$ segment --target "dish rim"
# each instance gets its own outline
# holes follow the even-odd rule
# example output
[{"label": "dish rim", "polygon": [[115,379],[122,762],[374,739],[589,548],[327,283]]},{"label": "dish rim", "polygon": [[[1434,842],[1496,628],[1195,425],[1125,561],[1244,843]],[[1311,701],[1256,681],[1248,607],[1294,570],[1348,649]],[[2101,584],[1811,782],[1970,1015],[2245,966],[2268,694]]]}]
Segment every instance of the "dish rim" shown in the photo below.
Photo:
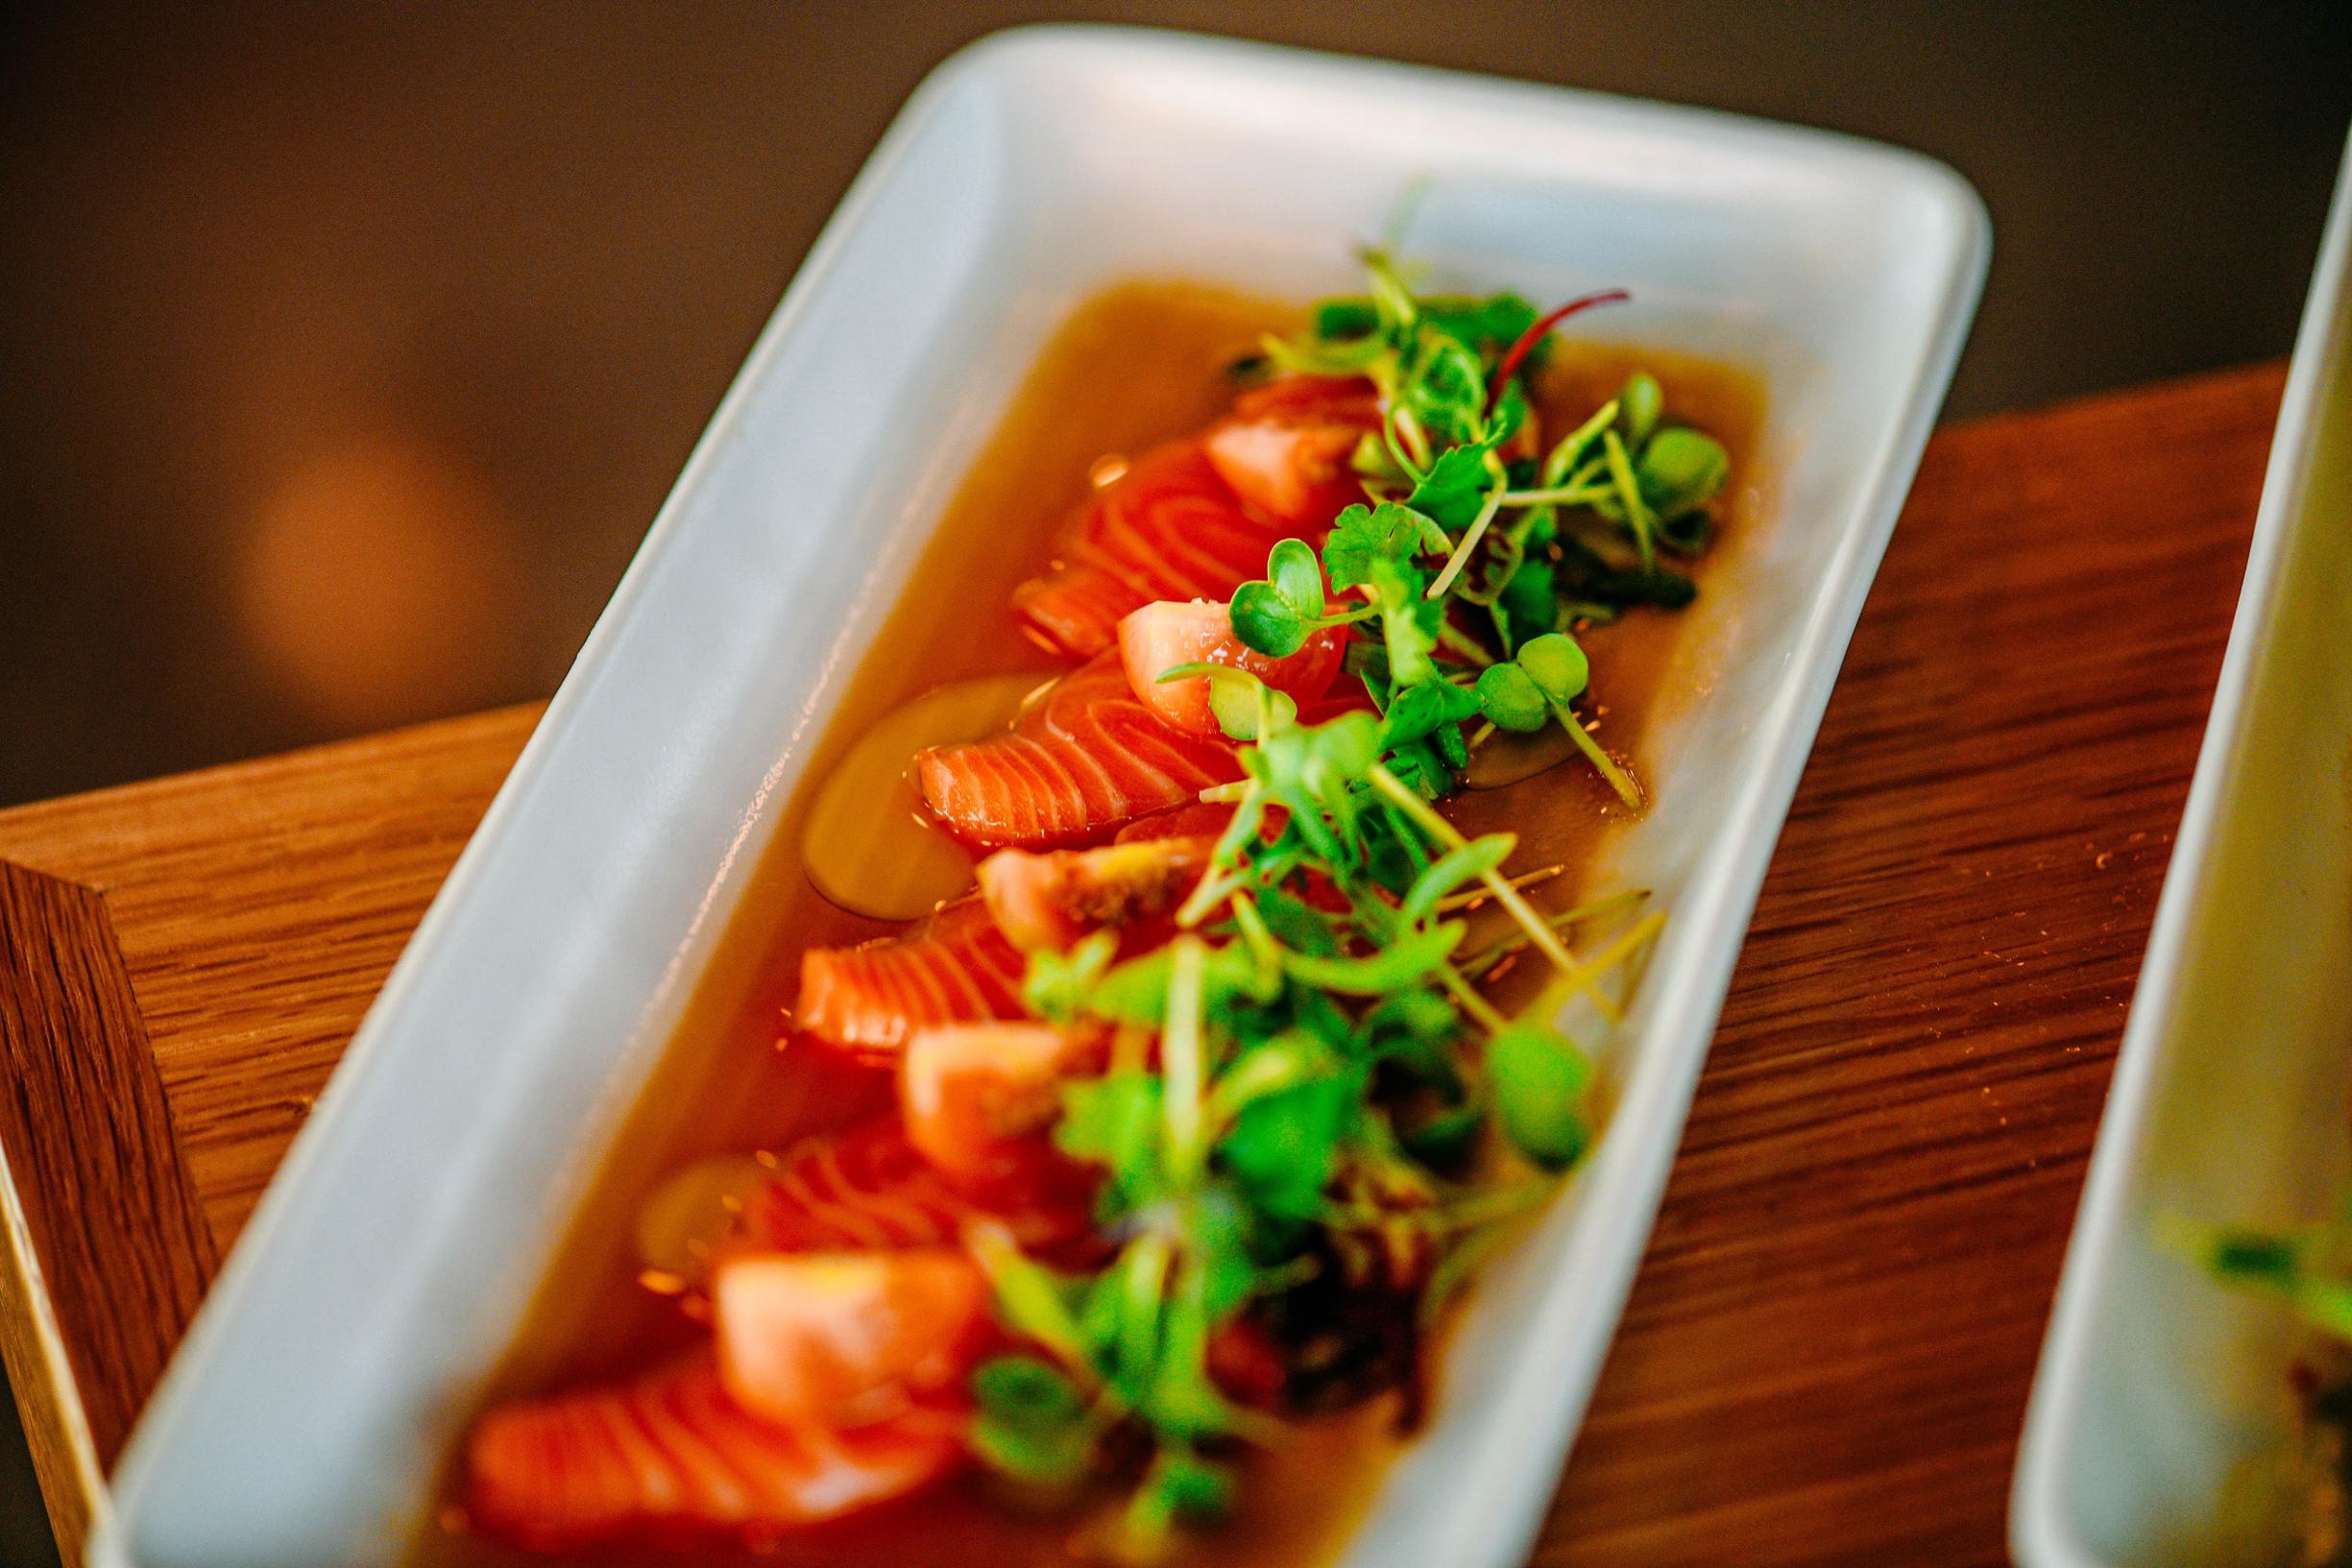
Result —
[{"label": "dish rim", "polygon": [[2131,1219],[2129,1188],[2147,1143],[2185,974],[2193,921],[2215,874],[2217,840],[2225,807],[2244,767],[2253,684],[2268,651],[2285,557],[2299,527],[2316,525],[2305,504],[2322,399],[2336,360],[2352,350],[2352,138],[2348,138],[2299,326],[2266,469],[2243,577],[2220,669],[2122,1040],[2035,1371],[2013,1476],[2009,1511],[2010,1547],[2022,1568],[2116,1568],[2081,1541],[2073,1526],[2061,1472],[2088,1392],[2099,1283],[2112,1268]]}]

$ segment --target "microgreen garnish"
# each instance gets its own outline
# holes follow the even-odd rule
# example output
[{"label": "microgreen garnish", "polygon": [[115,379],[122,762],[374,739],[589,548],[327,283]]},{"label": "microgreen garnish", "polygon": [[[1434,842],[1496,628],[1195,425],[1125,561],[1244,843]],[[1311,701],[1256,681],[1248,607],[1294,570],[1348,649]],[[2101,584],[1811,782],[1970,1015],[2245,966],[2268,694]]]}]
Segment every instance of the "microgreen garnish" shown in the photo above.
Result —
[{"label": "microgreen garnish", "polygon": [[1584,296],[1566,302],[1530,324],[1505,353],[1493,374],[1494,388],[1497,397],[1537,345],[1562,322],[1570,316],[1599,305],[1628,302],[1632,296],[1624,289],[1612,289]]},{"label": "microgreen garnish", "polygon": [[[1097,1171],[1097,1218],[1114,1252],[1071,1274],[1024,1256],[1001,1228],[982,1227],[972,1240],[1018,1348],[980,1368],[975,1452],[995,1470],[1035,1487],[1120,1477],[1135,1488],[1108,1527],[1114,1555],[1148,1558],[1181,1522],[1219,1517],[1229,1504],[1232,1451],[1269,1436],[1274,1420],[1219,1376],[1217,1347],[1254,1337],[1285,1350],[1275,1410],[1315,1400],[1331,1353],[1287,1342],[1309,1300],[1389,1293],[1402,1323],[1421,1322],[1459,1289],[1505,1225],[1554,1190],[1592,1140],[1592,1062],[1557,1022],[1575,1001],[1610,1025],[1664,919],[1627,893],[1547,917],[1525,895],[1559,867],[1512,874],[1513,834],[1465,835],[1435,805],[1456,789],[1478,736],[1559,726],[1629,808],[1640,793],[1577,713],[1592,673],[1574,630],[1635,607],[1686,604],[1691,581],[1668,564],[1699,550],[1729,466],[1712,438],[1670,422],[1658,380],[1642,373],[1547,447],[1524,378],[1543,365],[1555,325],[1624,292],[1590,294],[1546,315],[1517,297],[1420,296],[1386,253],[1369,254],[1367,293],[1318,306],[1309,334],[1262,344],[1268,370],[1368,379],[1381,416],[1352,455],[1366,496],[1333,518],[1321,547],[1285,539],[1232,598],[1228,623],[1243,646],[1277,659],[1340,627],[1346,673],[1373,704],[1315,725],[1252,674],[1215,663],[1179,663],[1159,679],[1207,679],[1211,713],[1239,747],[1242,780],[1203,793],[1234,810],[1164,946],[1124,957],[1111,931],[1031,958],[1025,998],[1040,1018],[1113,1034],[1109,1071],[1067,1088],[1053,1141],[1064,1156]],[[1482,988],[1523,949],[1544,966],[1540,998],[1515,1018]]]},{"label": "microgreen garnish", "polygon": [[[1664,559],[1693,556],[1709,542],[1708,510],[1726,482],[1729,462],[1719,442],[1668,419],[1663,388],[1644,372],[1546,449],[1537,444],[1524,375],[1543,364],[1554,327],[1579,312],[1630,299],[1624,290],[1599,290],[1541,314],[1517,297],[1418,297],[1385,252],[1367,254],[1368,293],[1318,306],[1307,337],[1265,340],[1265,359],[1278,370],[1367,378],[1378,395],[1383,420],[1355,454],[1368,499],[1335,518],[1317,569],[1303,542],[1286,540],[1270,560],[1266,578],[1241,587],[1229,614],[1236,637],[1263,654],[1288,655],[1320,627],[1353,627],[1347,668],[1384,712],[1398,715],[1382,736],[1391,769],[1429,799],[1448,793],[1467,761],[1467,742],[1451,726],[1467,717],[1521,734],[1557,721],[1627,807],[1638,808],[1639,789],[1572,709],[1587,678],[1572,638],[1578,622],[1605,623],[1637,605],[1679,610],[1696,593],[1691,578]],[[1466,667],[1476,678],[1474,703],[1447,693]],[[1532,643],[1540,649],[1535,668],[1515,661]],[[1347,595],[1335,612],[1325,595]]]},{"label": "microgreen garnish", "polygon": [[[1122,960],[1109,932],[1031,960],[1027,1000],[1047,1019],[1119,1030],[1111,1070],[1068,1088],[1054,1141],[1065,1155],[1101,1170],[1097,1215],[1119,1251],[1092,1273],[1059,1274],[1021,1255],[999,1227],[980,1227],[972,1243],[997,1290],[1001,1319],[1028,1348],[984,1366],[974,1449],[990,1466],[1028,1484],[1065,1487],[1120,1467],[1136,1435],[1149,1444],[1138,1491],[1115,1521],[1123,1551],[1145,1552],[1178,1519],[1211,1517],[1225,1451],[1268,1436],[1270,1417],[1236,1401],[1211,1370],[1221,1335],[1275,1333],[1291,1292],[1334,1288],[1395,1292],[1409,1320],[1455,1250],[1483,1246],[1492,1226],[1535,1199],[1528,1184],[1572,1168],[1590,1139],[1589,1060],[1550,1020],[1568,992],[1620,967],[1648,936],[1577,959],[1555,927],[1628,909],[1622,898],[1548,921],[1504,870],[1517,844],[1511,833],[1466,837],[1391,768],[1402,701],[1382,717],[1353,712],[1314,727],[1263,708],[1235,815],[1171,943]],[[1537,1010],[1514,1021],[1482,997],[1462,969],[1468,926],[1458,912],[1469,889],[1499,906],[1558,975]],[[1492,1127],[1497,1157],[1530,1175],[1460,1174]],[[1475,712],[1472,690],[1443,682],[1424,689],[1452,691]],[[1449,707],[1426,716],[1440,728],[1460,722]],[[1512,1200],[1490,1216],[1490,1194],[1509,1190]]]},{"label": "microgreen garnish", "polygon": [[1249,647],[1273,657],[1285,657],[1298,650],[1311,633],[1321,626],[1345,623],[1350,615],[1325,617],[1324,575],[1312,547],[1295,538],[1276,543],[1270,554],[1267,578],[1242,584],[1231,600],[1229,618],[1237,636]]},{"label": "microgreen garnish", "polygon": [[2334,1215],[2310,1224],[2279,1231],[2240,1226],[2213,1227],[2169,1218],[2160,1228],[2160,1237],[2172,1250],[2190,1256],[2217,1277],[2236,1287],[2279,1299],[2307,1323],[2337,1339],[2352,1343],[2352,1189],[2340,1195]]}]

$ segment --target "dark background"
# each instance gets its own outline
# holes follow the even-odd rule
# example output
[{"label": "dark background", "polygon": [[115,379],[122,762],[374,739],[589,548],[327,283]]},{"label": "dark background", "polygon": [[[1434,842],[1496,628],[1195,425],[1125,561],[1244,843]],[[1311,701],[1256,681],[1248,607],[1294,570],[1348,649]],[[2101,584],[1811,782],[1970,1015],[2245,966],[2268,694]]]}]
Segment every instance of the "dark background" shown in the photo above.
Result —
[{"label": "dark background", "polygon": [[[1720,107],[1865,133],[1939,155],[1976,183],[1996,224],[1992,279],[1948,412],[1977,414],[2286,350],[2352,105],[2352,34],[2337,5],[1588,1],[1556,6],[1443,0],[1041,8],[948,0],[910,5],[508,5],[375,11],[267,0],[191,10],[150,4],[11,12],[0,33],[0,806],[551,691],[784,282],[887,119],[925,70],[962,41],[1002,25],[1079,15],[1222,32]],[[50,1561],[45,1527],[13,1430],[0,1430],[0,1564]]]}]

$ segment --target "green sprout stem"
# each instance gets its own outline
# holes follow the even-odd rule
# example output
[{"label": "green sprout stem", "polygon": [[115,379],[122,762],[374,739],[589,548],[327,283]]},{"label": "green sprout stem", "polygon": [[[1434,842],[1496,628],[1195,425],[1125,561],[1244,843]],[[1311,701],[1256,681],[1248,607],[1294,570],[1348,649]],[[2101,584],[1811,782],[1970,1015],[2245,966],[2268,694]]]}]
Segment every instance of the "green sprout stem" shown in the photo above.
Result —
[{"label": "green sprout stem", "polygon": [[1236,890],[1227,895],[1237,929],[1256,959],[1261,977],[1272,979],[1279,974],[1282,950],[1267,924],[1253,898],[1246,891]]},{"label": "green sprout stem", "polygon": [[1610,398],[1581,425],[1554,446],[1540,471],[1540,480],[1545,487],[1559,486],[1595,439],[1616,422],[1620,408],[1619,399]]},{"label": "green sprout stem", "polygon": [[[1438,912],[1447,912],[1467,907],[1490,898],[1491,894],[1482,888],[1454,894],[1439,901],[1434,907]],[[1522,890],[1563,874],[1566,869],[1565,863],[1555,863],[1544,867],[1510,878],[1512,884]],[[1553,917],[1553,924],[1559,924],[1559,917]]]},{"label": "green sprout stem", "polygon": [[1426,591],[1425,598],[1436,599],[1443,597],[1467,565],[1504,502],[1505,488],[1498,483],[1488,495],[1483,504],[1437,577]]},{"label": "green sprout stem", "polygon": [[1484,668],[1494,662],[1491,656],[1472,639],[1449,623],[1441,625],[1437,639],[1441,646],[1477,667]]},{"label": "green sprout stem", "polygon": [[1443,963],[1433,970],[1441,983],[1467,1014],[1491,1034],[1508,1026],[1509,1022],[1464,976],[1452,963]]},{"label": "green sprout stem", "polygon": [[1389,417],[1411,461],[1403,465],[1418,477],[1425,475],[1434,460],[1429,440],[1418,420],[1408,407],[1391,406]]},{"label": "green sprout stem", "polygon": [[1006,1225],[994,1218],[975,1218],[966,1223],[961,1237],[967,1250],[1001,1300],[1020,1302],[1023,1331],[1055,1354],[1070,1371],[1091,1382],[1092,1361],[1081,1330],[1061,1300],[1049,1289],[1037,1289],[1038,1266],[1029,1260]]},{"label": "green sprout stem", "polygon": [[[1546,923],[1558,930],[1622,911],[1645,901],[1651,895],[1648,888],[1634,888],[1607,896],[1547,917]],[[1515,931],[1466,958],[1457,961],[1461,973],[1474,979],[1482,977],[1502,959],[1527,946],[1528,937]]]},{"label": "green sprout stem", "polygon": [[1197,1176],[1205,1151],[1202,1146],[1202,1099],[1206,1076],[1201,1024],[1205,951],[1200,938],[1184,934],[1172,942],[1169,988],[1162,1040],[1165,1122],[1171,1172],[1181,1184]]},{"label": "green sprout stem", "polygon": [[1639,791],[1630,777],[1585,729],[1571,709],[1565,703],[1547,698],[1554,714],[1578,748],[1609,784],[1623,804],[1630,809],[1639,809],[1641,803]]},{"label": "green sprout stem", "polygon": [[1656,566],[1654,520],[1642,496],[1631,464],[1630,456],[1622,441],[1612,429],[1603,434],[1604,448],[1610,474],[1635,538],[1643,568],[1648,571]]},{"label": "green sprout stem", "polygon": [[1664,910],[1654,910],[1610,941],[1584,963],[1548,985],[1532,1011],[1543,1016],[1550,1014],[1579,994],[1587,995],[1612,1024],[1622,1024],[1622,1016],[1613,1000],[1594,988],[1609,973],[1655,940],[1667,922]]},{"label": "green sprout stem", "polygon": [[[1563,972],[1573,972],[1579,968],[1578,961],[1554,930],[1500,871],[1491,868],[1481,872],[1481,880],[1524,929],[1533,943]],[[1467,839],[1426,802],[1382,764],[1374,762],[1368,773],[1372,784],[1428,835],[1454,851],[1467,848]]]},{"label": "green sprout stem", "polygon": [[1519,508],[1526,507],[1585,504],[1607,497],[1615,493],[1613,485],[1596,485],[1588,483],[1532,490],[1501,492],[1498,504],[1505,507]]}]

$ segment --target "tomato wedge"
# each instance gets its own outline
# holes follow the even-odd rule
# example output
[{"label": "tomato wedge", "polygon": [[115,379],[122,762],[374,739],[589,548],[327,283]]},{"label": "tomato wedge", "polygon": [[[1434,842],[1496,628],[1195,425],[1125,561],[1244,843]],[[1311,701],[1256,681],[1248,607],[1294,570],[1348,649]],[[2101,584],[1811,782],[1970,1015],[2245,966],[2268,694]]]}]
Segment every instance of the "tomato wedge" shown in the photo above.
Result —
[{"label": "tomato wedge", "polygon": [[885,1252],[754,1255],[729,1259],[717,1270],[713,1291],[720,1379],[729,1395],[746,1411],[775,1421],[814,1420],[847,1428],[885,1412],[909,1393],[947,1387],[961,1380],[986,1336],[990,1291],[977,1267],[958,1250],[941,1248]]},{"label": "tomato wedge", "polygon": [[1287,375],[1239,397],[1230,415],[1212,427],[1203,444],[1210,463],[1242,501],[1292,527],[1323,529],[1345,506],[1364,498],[1364,490],[1349,464],[1362,436],[1380,429],[1382,415],[1374,387],[1366,379]]},{"label": "tomato wedge", "polygon": [[1106,1048],[1102,1036],[1030,1022],[930,1027],[915,1034],[900,1065],[901,1104],[908,1139],[937,1169],[967,1183],[989,1183],[1034,1175],[1054,1164],[1054,1152],[1041,1136],[1060,1109],[1062,1087],[1072,1079],[1101,1072]]},{"label": "tomato wedge", "polygon": [[1196,600],[1188,602],[1159,601],[1133,612],[1120,622],[1119,646],[1127,677],[1135,695],[1171,726],[1200,736],[1222,734],[1210,705],[1210,681],[1205,675],[1162,683],[1158,678],[1167,669],[1189,663],[1209,663],[1243,669],[1305,707],[1324,695],[1341,667],[1345,642],[1344,629],[1329,626],[1311,633],[1297,652],[1277,658],[1249,649],[1232,632],[1226,603]]},{"label": "tomato wedge", "polygon": [[1024,951],[1066,951],[1092,931],[1108,929],[1138,949],[1155,946],[1172,934],[1166,923],[1207,871],[1215,834],[1185,837],[1159,837],[1083,849],[1031,853],[1009,849],[997,852],[978,866],[977,877],[989,912],[1006,938]]}]

